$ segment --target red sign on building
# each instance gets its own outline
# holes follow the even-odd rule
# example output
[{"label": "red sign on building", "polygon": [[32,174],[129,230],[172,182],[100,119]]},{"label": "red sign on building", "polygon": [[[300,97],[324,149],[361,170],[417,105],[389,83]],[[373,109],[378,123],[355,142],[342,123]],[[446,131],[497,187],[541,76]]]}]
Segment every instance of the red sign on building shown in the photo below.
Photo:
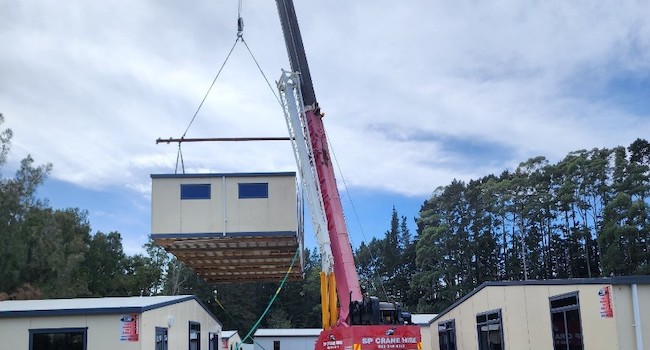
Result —
[{"label": "red sign on building", "polygon": [[599,290],[598,294],[600,298],[600,314],[601,318],[613,318],[613,311],[611,299],[611,291],[609,286],[605,286]]},{"label": "red sign on building", "polygon": [[121,329],[120,341],[136,342],[139,341],[139,314],[131,314],[129,315],[123,315],[120,320],[120,331]]}]

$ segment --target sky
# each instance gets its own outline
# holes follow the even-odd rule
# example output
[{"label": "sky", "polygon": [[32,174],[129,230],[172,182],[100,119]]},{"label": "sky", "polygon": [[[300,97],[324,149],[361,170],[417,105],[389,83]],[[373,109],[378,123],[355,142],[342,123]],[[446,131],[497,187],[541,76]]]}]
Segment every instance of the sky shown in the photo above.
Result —
[{"label": "sky", "polygon": [[[555,163],[574,150],[630,145],[636,138],[649,138],[650,126],[650,2],[639,0],[554,0],[436,1],[414,0],[406,2],[333,0],[329,1],[296,1],[296,9],[318,102],[325,113],[324,122],[341,174],[337,174],[353,245],[382,235],[388,228],[393,207],[413,225],[421,205],[438,186],[449,184],[452,179],[469,180],[515,168],[521,162],[540,155]],[[155,144],[157,138],[181,137],[236,39],[238,0],[180,2],[165,0],[117,1],[0,0],[0,43],[0,112],[6,117],[2,128],[13,129],[12,151],[0,175],[12,176],[21,159],[30,154],[38,164],[53,163],[53,171],[38,193],[56,208],[76,207],[87,210],[93,231],[120,231],[126,253],[139,253],[150,232],[150,175],[175,172],[178,145]],[[288,135],[281,108],[244,45],[238,43],[188,132],[186,137],[275,137]],[[294,159],[288,142],[258,143],[192,143],[181,146],[186,172],[234,172],[295,171]],[[244,38],[267,78],[273,83],[289,65],[274,1],[243,0]],[[316,246],[309,232],[306,246]]]}]

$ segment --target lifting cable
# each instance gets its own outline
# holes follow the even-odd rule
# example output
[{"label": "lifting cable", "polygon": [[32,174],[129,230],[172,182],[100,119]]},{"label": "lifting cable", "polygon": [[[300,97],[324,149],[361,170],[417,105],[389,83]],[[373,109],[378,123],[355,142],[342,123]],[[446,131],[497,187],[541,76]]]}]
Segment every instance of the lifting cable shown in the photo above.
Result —
[{"label": "lifting cable", "polygon": [[276,93],[276,91],[272,86],[269,81],[258,62],[243,37],[242,36],[242,41],[255,63],[260,72],[265,80],[267,84],[277,101],[280,106],[282,106],[282,102],[281,102],[279,97]]},{"label": "lifting cable", "polygon": [[178,146],[177,157],[176,161],[175,174],[178,174],[178,170],[179,158],[182,168],[182,173],[185,174],[184,162],[183,159],[181,147],[181,142],[178,142]]},{"label": "lifting cable", "polygon": [[[354,215],[358,226],[362,235],[364,241],[368,241],[365,235],[363,227],[361,224],[357,210],[344,177],[339,163],[333,148],[332,144],[327,136],[326,137],[330,152],[335,163],[341,180],[352,209]],[[378,269],[374,269],[374,274],[378,281],[385,296],[387,301],[392,302],[386,291],[383,281],[377,270]],[[378,261],[370,246],[368,246],[368,250],[370,254],[373,261]]]},{"label": "lifting cable", "polygon": [[181,145],[190,128],[193,123],[220,75],[239,41],[243,43],[254,62],[279,105],[281,106],[281,101],[275,90],[270,83],[267,77],[243,36],[244,24],[242,13],[242,7],[243,0],[239,0],[238,6],[237,29],[237,36],[225,59],[196,110],[187,127],[178,142],[179,147],[178,147],[175,173],[178,173],[179,158],[181,162],[182,173],[185,173],[182,154]]},{"label": "lifting cable", "polygon": [[232,53],[240,37],[238,31],[238,36],[221,66],[204,96],[195,112],[188,125],[185,131],[178,142],[178,146],[176,166],[175,173],[179,172],[178,171],[178,163],[179,157],[181,161],[183,175],[185,172],[185,170],[183,162],[181,146],[182,141],[185,137],[190,128],[197,116],[208,96],[211,90],[216,82]]}]

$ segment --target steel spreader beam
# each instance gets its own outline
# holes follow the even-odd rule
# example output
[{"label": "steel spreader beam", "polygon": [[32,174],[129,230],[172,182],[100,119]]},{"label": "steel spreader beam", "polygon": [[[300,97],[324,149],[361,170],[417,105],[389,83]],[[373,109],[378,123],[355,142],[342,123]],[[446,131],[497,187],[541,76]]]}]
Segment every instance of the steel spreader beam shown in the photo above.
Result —
[{"label": "steel spreader beam", "polygon": [[168,143],[199,142],[228,142],[251,141],[288,141],[292,140],[288,137],[239,137],[227,138],[223,137],[219,138],[170,138],[165,139],[161,138],[156,139],[156,144],[163,143]]}]

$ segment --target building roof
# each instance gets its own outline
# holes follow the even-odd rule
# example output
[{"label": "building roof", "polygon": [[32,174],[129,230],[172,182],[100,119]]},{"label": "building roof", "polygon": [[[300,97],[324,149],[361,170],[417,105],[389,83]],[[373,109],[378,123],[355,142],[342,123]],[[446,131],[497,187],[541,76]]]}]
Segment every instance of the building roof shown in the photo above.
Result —
[{"label": "building roof", "polygon": [[307,329],[259,329],[254,333],[254,337],[318,337],[323,330],[319,328],[309,328]]},{"label": "building roof", "polygon": [[234,336],[238,334],[238,331],[236,330],[229,330],[227,331],[221,331],[221,338],[224,339],[229,339]]},{"label": "building roof", "polygon": [[411,322],[415,324],[422,325],[429,325],[432,319],[436,317],[438,315],[436,314],[412,314],[411,317]]},{"label": "building roof", "polygon": [[110,314],[133,313],[142,313],[151,310],[191,300],[197,301],[215,321],[221,324],[215,316],[193,295],[181,295],[179,296],[162,296],[128,297],[85,298],[63,299],[25,300],[12,300],[0,301],[0,318],[19,317],[57,316],[68,315],[89,315]]},{"label": "building roof", "polygon": [[251,172],[249,173],[199,173],[177,174],[150,174],[151,179],[170,178],[198,178],[221,177],[285,177],[296,177],[296,172]]},{"label": "building roof", "polygon": [[515,281],[488,281],[484,282],[465,296],[457,300],[450,306],[441,312],[434,318],[430,320],[429,324],[431,324],[462,303],[486,287],[499,286],[538,286],[561,285],[578,285],[601,284],[620,285],[643,284],[650,284],[650,275],[638,275],[634,276],[618,276],[598,278],[579,278],[561,279],[539,280]]}]

